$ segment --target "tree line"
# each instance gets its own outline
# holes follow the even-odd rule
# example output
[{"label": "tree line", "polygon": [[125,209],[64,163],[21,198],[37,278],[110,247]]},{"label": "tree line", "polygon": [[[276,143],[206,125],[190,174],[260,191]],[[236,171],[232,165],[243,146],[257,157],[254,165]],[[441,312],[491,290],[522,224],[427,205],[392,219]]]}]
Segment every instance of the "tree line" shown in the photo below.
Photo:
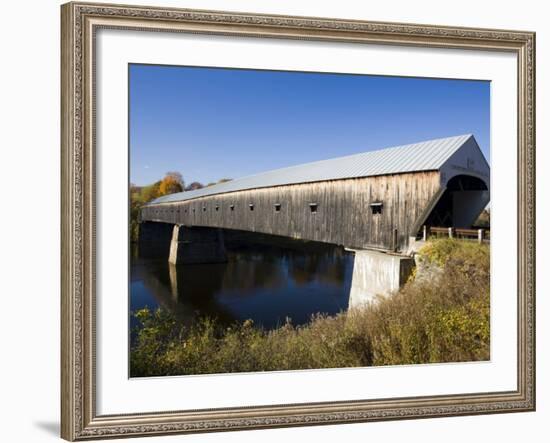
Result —
[{"label": "tree line", "polygon": [[232,180],[224,177],[216,182],[211,182],[205,185],[197,181],[192,182],[186,187],[182,174],[176,171],[168,171],[162,179],[157,181],[152,184],[144,186],[138,186],[132,183],[130,185],[130,237],[131,241],[137,241],[139,233],[138,223],[139,211],[143,205],[157,198],[167,195],[180,192],[191,191],[214,185],[219,183],[223,183]]}]

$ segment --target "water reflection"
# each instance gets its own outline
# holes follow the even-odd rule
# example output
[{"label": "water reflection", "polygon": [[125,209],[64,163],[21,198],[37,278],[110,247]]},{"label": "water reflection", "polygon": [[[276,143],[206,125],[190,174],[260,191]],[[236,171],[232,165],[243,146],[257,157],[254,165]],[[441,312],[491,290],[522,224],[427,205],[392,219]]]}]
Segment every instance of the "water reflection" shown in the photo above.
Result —
[{"label": "water reflection", "polygon": [[353,256],[340,248],[324,246],[302,246],[300,251],[272,245],[248,244],[244,245],[231,245],[228,249],[228,263],[219,264],[171,265],[162,257],[142,257],[137,249],[132,250],[130,296],[130,309],[134,311],[147,306],[151,308],[161,307],[174,313],[180,322],[190,325],[196,316],[214,317],[225,324],[250,319],[268,329],[284,323],[286,317],[291,317],[293,324],[305,324],[312,315],[319,312],[333,314],[347,309],[353,268]]}]

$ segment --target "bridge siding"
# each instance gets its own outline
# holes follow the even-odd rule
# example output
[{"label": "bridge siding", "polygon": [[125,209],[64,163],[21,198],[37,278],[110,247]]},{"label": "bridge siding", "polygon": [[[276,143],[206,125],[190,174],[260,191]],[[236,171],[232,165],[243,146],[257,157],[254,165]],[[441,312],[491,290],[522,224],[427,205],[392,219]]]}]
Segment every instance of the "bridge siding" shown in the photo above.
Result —
[{"label": "bridge siding", "polygon": [[[361,178],[291,185],[240,191],[179,202],[151,205],[142,209],[141,215],[142,221],[156,221],[193,226],[205,226],[244,230],[337,244],[353,248],[377,247],[391,250],[393,246],[393,229],[397,229],[399,246],[402,250],[406,246],[411,229],[440,187],[439,171],[428,171]],[[370,204],[379,201],[383,203],[382,215],[372,215]],[[317,203],[317,213],[311,213],[309,203]],[[281,203],[281,212],[275,212],[274,203]],[[249,204],[254,204],[254,210],[250,211]],[[235,206],[234,212],[230,210],[230,204]]]}]

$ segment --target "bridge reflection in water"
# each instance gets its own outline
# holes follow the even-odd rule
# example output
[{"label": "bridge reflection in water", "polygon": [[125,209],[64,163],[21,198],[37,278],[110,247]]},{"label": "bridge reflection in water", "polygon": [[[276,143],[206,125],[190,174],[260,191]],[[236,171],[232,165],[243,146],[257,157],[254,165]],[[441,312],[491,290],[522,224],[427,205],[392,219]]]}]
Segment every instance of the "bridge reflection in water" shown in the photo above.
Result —
[{"label": "bridge reflection in water", "polygon": [[226,324],[250,319],[267,329],[272,329],[285,322],[286,317],[290,317],[294,325],[306,323],[312,315],[319,312],[333,315],[348,308],[353,270],[354,254],[339,247],[314,243],[278,244],[271,243],[264,237],[260,243],[241,238],[226,238],[227,263],[175,265],[168,262],[163,254],[145,256],[134,246],[131,263],[130,310],[134,311],[146,306],[150,308],[160,307],[174,313],[180,322],[190,325],[197,316],[213,317]]}]

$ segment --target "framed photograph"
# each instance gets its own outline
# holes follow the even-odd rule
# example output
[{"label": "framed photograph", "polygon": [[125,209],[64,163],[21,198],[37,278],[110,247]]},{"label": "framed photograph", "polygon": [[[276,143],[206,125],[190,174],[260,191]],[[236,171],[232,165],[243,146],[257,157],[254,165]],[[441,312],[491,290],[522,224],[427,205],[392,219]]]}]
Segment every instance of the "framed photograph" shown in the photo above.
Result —
[{"label": "framed photograph", "polygon": [[535,410],[535,37],[531,32],[144,7],[75,2],[62,5],[62,373],[62,438],[76,440],[528,411]]}]

